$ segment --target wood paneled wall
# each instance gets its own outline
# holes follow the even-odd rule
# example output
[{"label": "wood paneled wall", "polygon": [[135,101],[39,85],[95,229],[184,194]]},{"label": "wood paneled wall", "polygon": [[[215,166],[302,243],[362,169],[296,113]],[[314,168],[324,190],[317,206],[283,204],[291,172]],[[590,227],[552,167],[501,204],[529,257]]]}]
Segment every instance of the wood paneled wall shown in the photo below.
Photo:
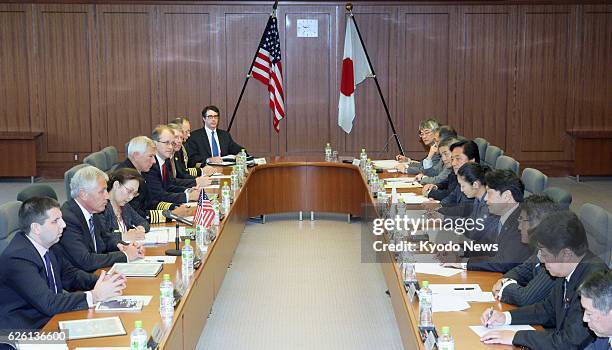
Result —
[{"label": "wood paneled wall", "polygon": [[[217,104],[222,110],[221,126],[227,126],[270,10],[270,5],[253,5],[234,1],[181,5],[159,2],[144,4],[104,4],[98,1],[94,4],[0,4],[0,131],[44,131],[38,146],[39,175],[57,176],[89,153],[113,144],[121,153],[130,137],[149,133],[154,126],[180,115],[189,116],[194,129],[201,126],[200,111],[207,104]],[[463,136],[486,138],[520,161],[556,162],[573,160],[572,143],[565,130],[576,127],[612,128],[612,6],[576,3],[559,5],[446,3],[430,4],[356,2],[354,12],[404,148],[416,157],[424,153],[416,135],[419,120],[432,116],[454,125]],[[374,81],[368,80],[357,88],[357,116],[352,134],[346,136],[337,125],[337,106],[346,17],[343,3],[328,2],[281,4],[278,12],[284,73],[287,117],[281,124],[280,135],[273,131],[265,86],[254,80],[249,83],[232,130],[233,137],[258,156],[321,154],[326,141],[342,154],[355,154],[364,146],[374,157],[391,156],[397,152]],[[318,38],[297,38],[297,19],[318,20]]]}]

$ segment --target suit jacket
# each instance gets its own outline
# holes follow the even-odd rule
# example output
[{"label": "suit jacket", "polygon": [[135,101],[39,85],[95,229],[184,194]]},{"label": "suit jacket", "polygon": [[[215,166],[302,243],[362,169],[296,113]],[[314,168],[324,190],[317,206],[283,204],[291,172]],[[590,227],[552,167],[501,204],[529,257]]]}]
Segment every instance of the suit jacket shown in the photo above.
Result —
[{"label": "suit jacket", "polygon": [[437,200],[441,200],[448,196],[451,192],[455,190],[455,188],[459,186],[456,175],[452,170],[448,176],[446,180],[441,182],[437,185],[438,188],[429,192],[427,197]]},{"label": "suit jacket", "polygon": [[[212,157],[212,153],[207,133],[205,127],[203,127],[192,132],[190,138],[187,140],[186,147],[188,154],[188,166],[193,167],[198,163],[205,164],[208,158]],[[243,147],[235,142],[232,138],[229,132],[217,128],[216,132],[220,143],[219,147],[221,156],[232,155],[238,154]]]},{"label": "suit jacket", "polygon": [[465,232],[465,236],[475,241],[484,243],[489,242],[495,242],[497,238],[497,234],[496,230],[500,217],[489,212],[488,206],[483,197],[479,198],[474,198],[472,205],[472,210],[468,217],[475,221],[479,219],[483,221],[483,228],[479,229],[475,228]]},{"label": "suit jacket", "polygon": [[[166,209],[175,209],[176,205],[169,202],[164,202],[152,197],[146,178],[143,175],[143,180],[140,185],[139,190],[139,195],[133,198],[129,203],[132,208],[142,217],[153,223],[158,223],[165,222],[168,220],[162,215],[162,211]],[[129,168],[137,170],[128,157],[126,160],[118,164],[117,169],[122,168]]]},{"label": "suit jacket", "polygon": [[174,161],[176,168],[176,178],[196,179],[194,178],[202,175],[202,169],[194,167],[189,168],[188,166],[189,158],[185,146],[182,146],[181,150],[175,152],[174,157]]},{"label": "suit jacket", "polygon": [[165,160],[169,168],[175,170],[176,174],[170,170],[169,175],[169,179],[175,183],[180,186],[189,187],[193,187],[197,184],[194,176],[192,176],[189,174],[185,174],[180,172],[177,166],[177,162],[174,154],[172,158]]},{"label": "suit jacket", "polygon": [[[129,203],[127,203],[123,206],[122,213],[122,217],[124,222],[128,229],[132,226],[143,226],[147,233],[150,229],[150,225],[146,219],[141,216],[133,209]],[[105,209],[102,213],[94,214],[94,216],[98,216],[102,224],[103,230],[106,232],[113,232],[119,229],[118,221],[113,209],[112,205],[109,200],[107,204]],[[118,237],[119,241],[122,237]]]},{"label": "suit jacket", "polygon": [[534,254],[522,264],[515,267],[506,273],[503,277],[514,279],[518,283],[508,285],[502,290],[501,301],[508,304],[512,304],[520,306],[524,306],[534,304],[543,300],[549,295],[551,290],[555,284],[557,278],[550,276],[543,265],[539,260],[536,254]]},{"label": "suit jacket", "polygon": [[575,349],[583,349],[595,339],[590,332],[586,324],[582,321],[583,311],[577,289],[586,277],[592,273],[607,268],[603,261],[590,252],[587,252],[572,274],[567,286],[564,299],[564,292],[565,278],[557,278],[554,286],[547,298],[540,302],[532,305],[519,308],[510,311],[513,324],[540,324],[547,329],[543,331],[518,331],[515,335],[513,341],[514,345],[540,350]]},{"label": "suit jacket", "polygon": [[63,290],[92,290],[97,280],[97,276],[87,273],[76,268],[61,256],[54,253],[54,245],[49,253],[58,294],[50,289],[47,284],[45,264],[35,247],[28,239],[23,232],[18,232],[1,257],[0,284],[0,329],[17,329],[21,328],[34,329],[40,329],[47,323],[52,316],[59,313],[88,308],[85,292],[64,293]]},{"label": "suit jacket", "polygon": [[518,206],[509,216],[503,225],[500,232],[497,236],[495,243],[498,243],[498,250],[494,255],[473,257],[468,260],[467,267],[468,270],[488,271],[505,273],[514,267],[522,263],[532,255],[532,250],[529,245],[521,242],[518,226],[518,218],[520,211]]},{"label": "suit jacket", "polygon": [[120,240],[110,232],[105,230],[103,224],[99,216],[93,215],[94,228],[97,250],[94,250],[94,244],[89,231],[89,226],[79,206],[73,198],[63,204],[61,208],[63,219],[67,225],[58,244],[62,249],[58,251],[76,267],[88,272],[93,272],[98,269],[111,266],[115,263],[120,262],[127,262],[127,258],[125,254],[117,249],[117,244]]},{"label": "suit jacket", "polygon": [[[156,161],[152,166],[149,171],[142,174],[146,181],[149,190],[154,202],[167,202],[177,204],[187,203],[187,198],[185,192],[188,187],[177,184],[175,178],[168,172],[169,176],[167,182],[164,183],[162,178],[160,165],[158,162],[156,156]],[[160,208],[153,208],[149,207],[149,209],[162,209]]]},{"label": "suit jacket", "polygon": [[609,342],[609,338],[597,338],[594,342],[588,345],[585,349],[586,350],[611,350],[612,348]]},{"label": "suit jacket", "polygon": [[434,176],[442,169],[438,166],[441,162],[441,157],[439,153],[435,153],[431,159],[432,163],[432,167],[425,169],[424,165],[424,161],[426,158],[418,162],[411,162],[406,170],[406,174],[417,174],[422,173],[427,176]]}]

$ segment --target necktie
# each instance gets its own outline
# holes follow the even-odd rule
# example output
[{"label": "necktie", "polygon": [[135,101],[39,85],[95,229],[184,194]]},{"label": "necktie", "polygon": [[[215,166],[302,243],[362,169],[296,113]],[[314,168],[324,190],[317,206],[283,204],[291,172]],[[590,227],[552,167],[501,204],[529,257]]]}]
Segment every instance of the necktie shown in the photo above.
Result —
[{"label": "necktie", "polygon": [[501,233],[503,225],[501,221],[498,221],[497,230],[497,235],[499,235]]},{"label": "necktie", "polygon": [[165,161],[162,165],[162,179],[164,184],[166,184],[168,179],[167,163]]},{"label": "necktie", "polygon": [[44,257],[46,272],[47,282],[49,289],[55,293],[57,293],[57,291],[55,281],[53,277],[51,261],[50,258],[48,250]]},{"label": "necktie", "polygon": [[212,153],[213,157],[218,157],[219,155],[219,151],[217,142],[215,138],[215,131],[212,131],[212,135],[211,133],[212,139]]},{"label": "necktie", "polygon": [[89,221],[89,229],[90,235],[94,245],[94,252],[98,253],[97,252],[97,246],[95,236],[95,229],[93,220],[93,216],[90,216]]}]

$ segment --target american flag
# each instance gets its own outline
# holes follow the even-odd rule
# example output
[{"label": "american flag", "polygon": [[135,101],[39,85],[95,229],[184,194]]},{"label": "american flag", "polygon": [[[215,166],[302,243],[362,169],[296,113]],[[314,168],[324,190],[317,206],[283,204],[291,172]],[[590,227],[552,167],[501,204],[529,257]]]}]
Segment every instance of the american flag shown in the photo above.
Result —
[{"label": "american flag", "polygon": [[277,134],[279,131],[279,121],[285,117],[282,69],[281,61],[280,40],[278,30],[277,17],[271,16],[265,29],[264,35],[259,45],[258,52],[252,70],[252,76],[268,87],[269,94],[270,98],[269,105],[274,114],[273,124]]},{"label": "american flag", "polygon": [[201,189],[198,201],[197,208],[194,219],[194,223],[197,225],[201,225],[208,228],[211,224],[215,216],[215,212],[211,203],[204,190],[205,189]]}]

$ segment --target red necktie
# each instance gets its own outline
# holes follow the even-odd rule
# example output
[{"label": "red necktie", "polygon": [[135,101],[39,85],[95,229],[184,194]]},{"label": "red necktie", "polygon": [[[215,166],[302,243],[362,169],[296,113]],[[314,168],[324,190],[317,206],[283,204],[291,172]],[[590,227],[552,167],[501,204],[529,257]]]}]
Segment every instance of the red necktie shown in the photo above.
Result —
[{"label": "red necktie", "polygon": [[168,179],[167,164],[165,161],[162,166],[162,179],[165,185],[167,183]]}]

